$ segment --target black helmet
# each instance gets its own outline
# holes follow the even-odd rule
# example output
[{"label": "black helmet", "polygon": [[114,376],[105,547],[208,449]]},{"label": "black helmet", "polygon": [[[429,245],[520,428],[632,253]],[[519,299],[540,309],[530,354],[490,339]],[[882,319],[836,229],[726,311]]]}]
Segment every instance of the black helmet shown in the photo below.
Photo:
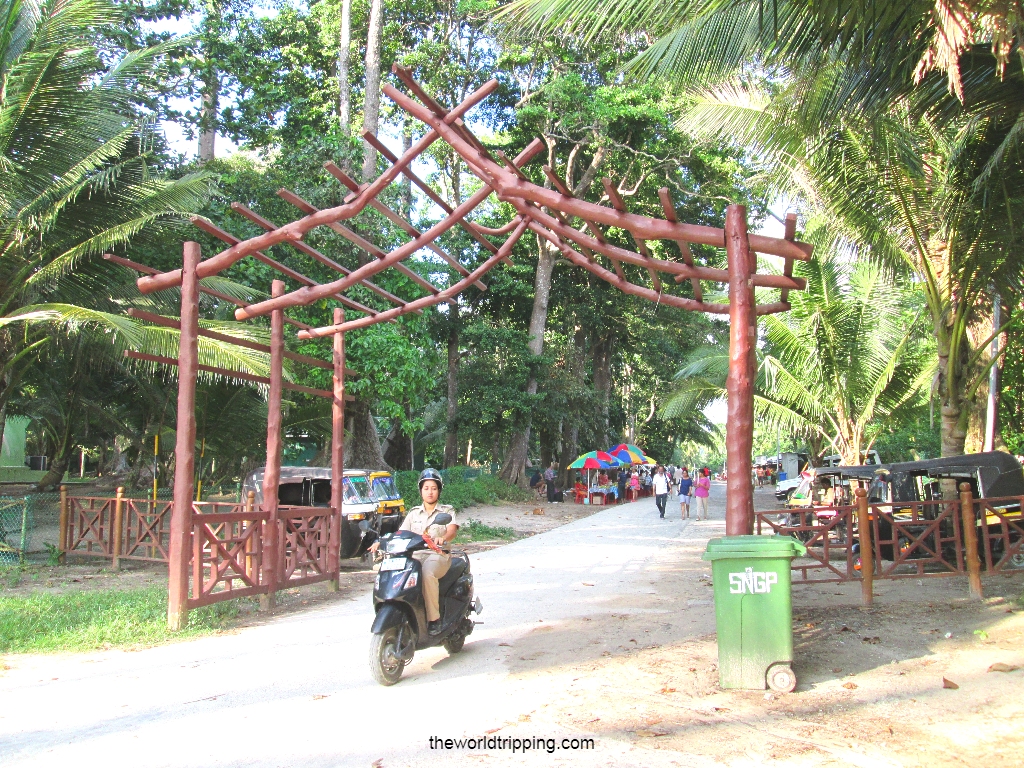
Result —
[{"label": "black helmet", "polygon": [[418,489],[422,490],[422,484],[427,480],[432,480],[436,482],[438,486],[439,494],[443,489],[444,482],[440,472],[432,468],[426,468],[421,473],[418,479]]}]

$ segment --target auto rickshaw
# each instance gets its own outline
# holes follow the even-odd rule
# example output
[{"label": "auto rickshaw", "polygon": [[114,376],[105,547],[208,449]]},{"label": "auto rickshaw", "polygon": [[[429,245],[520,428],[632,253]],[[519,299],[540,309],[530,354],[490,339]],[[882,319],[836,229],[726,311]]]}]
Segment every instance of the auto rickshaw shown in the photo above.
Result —
[{"label": "auto rickshaw", "polygon": [[[372,492],[368,470],[345,470],[343,475],[342,523],[340,535],[340,558],[353,558],[362,556],[365,550],[363,533],[359,525],[365,521],[372,528],[380,533],[379,504]],[[329,507],[331,503],[331,469],[322,467],[281,467],[278,493],[279,506],[318,507]],[[263,487],[264,467],[251,471],[243,485],[243,499],[250,489],[255,492],[255,502],[258,508],[263,502]]]},{"label": "auto rickshaw", "polygon": [[394,479],[390,473],[385,471],[370,471],[369,480],[372,496],[377,502],[377,518],[379,522],[377,528],[379,534],[393,533],[398,530],[406,511],[404,501],[396,486]]}]

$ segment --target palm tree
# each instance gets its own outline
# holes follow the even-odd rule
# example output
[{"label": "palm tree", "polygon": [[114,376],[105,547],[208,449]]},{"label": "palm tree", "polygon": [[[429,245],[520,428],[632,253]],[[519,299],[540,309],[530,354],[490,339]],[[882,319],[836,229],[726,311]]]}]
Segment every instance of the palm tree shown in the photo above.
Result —
[{"label": "palm tree", "polygon": [[[765,318],[764,346],[760,351],[754,408],[761,424],[803,436],[817,449],[830,444],[847,464],[858,464],[883,425],[917,404],[926,377],[923,356],[914,338],[922,329],[906,311],[907,295],[883,275],[882,269],[864,262],[851,265],[836,256],[815,259],[797,268],[797,273],[808,279],[807,291],[792,294],[793,311]],[[668,419],[699,411],[724,395],[729,352],[714,347],[699,351],[677,374],[675,390],[665,404],[664,413]]]},{"label": "palm tree", "polygon": [[[43,349],[68,336],[89,335],[89,339],[54,350],[64,365],[80,368],[79,356],[118,354],[127,347],[172,357],[177,355],[177,332],[165,328],[144,326],[122,315],[130,304],[163,314],[176,314],[173,297],[141,298],[126,272],[98,259],[103,252],[127,246],[157,246],[192,211],[200,209],[213,192],[213,177],[203,172],[172,179],[161,173],[155,133],[137,106],[139,80],[150,74],[169,46],[158,46],[131,53],[109,66],[102,61],[95,43],[100,29],[117,25],[122,12],[106,0],[0,0],[0,437],[9,401]],[[266,357],[203,338],[200,353],[208,364],[240,368],[258,374],[266,373]],[[244,336],[260,335],[259,329],[241,330],[235,323],[222,323],[217,330]],[[217,289],[238,295],[240,288],[218,279]]]},{"label": "palm tree", "polygon": [[828,249],[858,252],[894,273],[906,275],[922,295],[937,343],[937,370],[934,388],[942,409],[942,455],[963,454],[971,410],[994,359],[984,360],[993,334],[1005,330],[991,328],[991,293],[993,286],[1007,296],[1019,294],[1021,263],[1013,221],[1020,209],[1021,166],[1003,167],[998,178],[1000,216],[993,214],[993,200],[979,200],[976,181],[990,161],[993,144],[987,121],[962,121],[940,124],[928,115],[915,116],[904,102],[873,118],[843,112],[827,123],[819,119],[846,70],[838,69],[816,78],[796,79],[774,92],[743,82],[703,93],[685,119],[700,135],[731,139],[752,149],[766,163],[775,191],[802,199],[817,216],[805,237]]}]

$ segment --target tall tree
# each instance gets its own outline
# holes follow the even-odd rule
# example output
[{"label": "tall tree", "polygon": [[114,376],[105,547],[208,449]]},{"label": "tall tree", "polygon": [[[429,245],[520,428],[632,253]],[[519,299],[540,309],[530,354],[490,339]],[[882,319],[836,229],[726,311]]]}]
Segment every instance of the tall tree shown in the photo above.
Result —
[{"label": "tall tree", "polygon": [[[383,13],[383,0],[370,0],[370,11],[368,27],[365,66],[364,102],[363,109],[363,130],[376,135],[379,129],[380,103],[382,34],[384,24]],[[362,177],[365,183],[376,177],[377,151],[371,145],[365,144]]]}]

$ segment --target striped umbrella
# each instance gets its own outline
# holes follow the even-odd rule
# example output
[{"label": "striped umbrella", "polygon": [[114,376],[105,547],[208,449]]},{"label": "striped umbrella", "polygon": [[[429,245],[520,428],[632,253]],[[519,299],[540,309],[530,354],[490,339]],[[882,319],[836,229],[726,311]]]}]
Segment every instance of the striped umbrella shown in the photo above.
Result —
[{"label": "striped umbrella", "polygon": [[613,456],[623,464],[642,465],[653,465],[658,463],[651,459],[640,449],[634,445],[630,444],[620,444],[609,449],[607,453]]},{"label": "striped umbrella", "polygon": [[600,451],[593,451],[584,454],[579,457],[568,466],[568,469],[608,469],[618,466],[624,462],[606,452]]}]

